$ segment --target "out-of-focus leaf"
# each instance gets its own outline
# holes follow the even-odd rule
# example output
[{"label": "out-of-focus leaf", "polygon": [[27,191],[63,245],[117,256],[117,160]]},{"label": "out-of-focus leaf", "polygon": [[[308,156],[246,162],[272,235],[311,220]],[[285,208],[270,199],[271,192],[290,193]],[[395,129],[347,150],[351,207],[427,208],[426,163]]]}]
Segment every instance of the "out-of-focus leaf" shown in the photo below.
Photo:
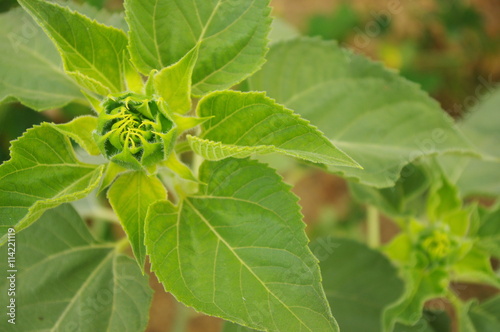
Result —
[{"label": "out-of-focus leaf", "polygon": [[19,7],[6,13],[0,14],[0,43],[2,47],[0,54],[0,102],[19,101],[30,108],[40,111],[63,106],[75,100],[85,102],[77,84],[65,74],[59,54],[48,37],[26,12]]},{"label": "out-of-focus leaf", "polygon": [[419,87],[380,65],[340,47],[333,42],[302,38],[273,45],[264,68],[248,80],[248,90],[266,91],[270,96],[310,121],[326,134],[332,142],[359,163],[364,170],[339,166],[330,166],[329,170],[368,185],[381,188],[393,186],[399,177],[404,166],[420,157],[451,152],[471,153],[475,152],[472,147],[437,103],[426,94]]},{"label": "out-of-focus leaf", "polygon": [[500,89],[498,89],[483,98],[482,102],[472,109],[460,126],[463,131],[470,139],[486,156],[483,160],[452,156],[444,156],[439,158],[440,163],[452,181],[457,183],[462,195],[466,196],[475,195],[482,195],[496,197],[500,196]]},{"label": "out-of-focus leaf", "polygon": [[398,276],[398,271],[382,253],[369,248],[363,244],[347,239],[335,239],[321,238],[311,244],[311,249],[320,260],[324,288],[334,316],[338,322],[341,332],[357,332],[361,331],[380,332],[384,331],[382,326],[384,310],[401,296],[403,292],[403,282]]},{"label": "out-of-focus leaf", "polygon": [[5,274],[7,270],[16,269],[16,325],[9,324],[7,315],[0,320],[0,331],[76,331],[85,332],[108,331],[137,332],[145,329],[148,321],[152,292],[148,284],[148,278],[143,276],[133,259],[117,252],[114,244],[99,244],[93,239],[84,222],[70,205],[64,205],[46,212],[36,224],[24,232],[15,235],[16,259],[13,267],[7,264],[7,245],[3,246],[0,252],[5,259],[0,260],[1,275],[0,290],[5,296],[0,297],[0,302],[3,308],[7,307],[10,297],[6,296],[10,283]]}]

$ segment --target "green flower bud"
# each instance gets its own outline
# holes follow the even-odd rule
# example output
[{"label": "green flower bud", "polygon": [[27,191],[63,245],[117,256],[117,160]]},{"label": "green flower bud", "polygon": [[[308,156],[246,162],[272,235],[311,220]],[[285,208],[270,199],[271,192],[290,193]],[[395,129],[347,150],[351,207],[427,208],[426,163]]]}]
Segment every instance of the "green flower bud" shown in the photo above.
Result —
[{"label": "green flower bud", "polygon": [[451,252],[452,248],[452,242],[447,233],[440,230],[434,230],[432,233],[422,239],[422,246],[424,250],[432,261],[439,260],[446,258]]},{"label": "green flower bud", "polygon": [[93,136],[102,154],[108,159],[123,167],[135,170],[139,170],[153,166],[166,159],[170,155],[177,137],[177,130],[175,124],[168,115],[164,101],[152,99],[147,97],[131,93],[118,95],[111,95],[102,102],[103,110],[98,118],[98,126]]}]

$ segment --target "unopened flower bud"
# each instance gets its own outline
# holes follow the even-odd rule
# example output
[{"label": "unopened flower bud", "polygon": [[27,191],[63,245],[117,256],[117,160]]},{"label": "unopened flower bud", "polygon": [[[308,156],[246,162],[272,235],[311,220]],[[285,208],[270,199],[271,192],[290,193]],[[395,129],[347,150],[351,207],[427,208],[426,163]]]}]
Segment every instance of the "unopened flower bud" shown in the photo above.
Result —
[{"label": "unopened flower bud", "polygon": [[99,116],[97,129],[94,133],[94,138],[102,153],[106,158],[126,168],[138,170],[153,166],[167,158],[171,152],[177,136],[176,124],[169,118],[163,101],[151,99],[137,94],[128,93],[117,96],[109,96],[103,103],[103,110]]}]

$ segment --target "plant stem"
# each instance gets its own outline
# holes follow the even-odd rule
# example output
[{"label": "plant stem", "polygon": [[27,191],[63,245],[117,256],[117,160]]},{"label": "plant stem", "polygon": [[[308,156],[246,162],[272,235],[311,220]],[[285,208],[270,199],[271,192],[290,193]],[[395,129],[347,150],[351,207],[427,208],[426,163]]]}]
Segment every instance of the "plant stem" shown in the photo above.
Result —
[{"label": "plant stem", "polygon": [[373,248],[379,247],[381,242],[380,227],[380,222],[378,210],[370,204],[367,208],[367,227],[368,241],[368,245]]},{"label": "plant stem", "polygon": [[120,224],[120,222],[117,216],[112,210],[103,208],[96,208],[89,213],[85,213],[82,215],[86,218],[95,219],[106,222],[116,223]]},{"label": "plant stem", "polygon": [[125,236],[115,243],[115,250],[119,253],[121,253],[126,250],[129,246],[129,241],[127,237]]},{"label": "plant stem", "polygon": [[176,317],[172,331],[173,332],[186,332],[187,330],[188,324],[191,317],[191,309],[182,304],[183,303],[178,302],[177,304],[177,308]]}]

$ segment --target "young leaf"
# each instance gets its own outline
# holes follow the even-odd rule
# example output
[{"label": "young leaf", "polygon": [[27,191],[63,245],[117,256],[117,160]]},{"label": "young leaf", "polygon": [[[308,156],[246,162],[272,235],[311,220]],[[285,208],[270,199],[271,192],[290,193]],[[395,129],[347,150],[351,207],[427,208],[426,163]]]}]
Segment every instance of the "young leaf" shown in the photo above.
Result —
[{"label": "young leaf", "polygon": [[[93,239],[84,222],[70,205],[64,205],[45,213],[37,223],[24,232],[16,235],[16,304],[17,316],[15,330],[5,317],[0,322],[0,331],[79,331],[84,332],[107,331],[143,331],[146,327],[152,296],[152,292],[148,285],[148,278],[142,276],[133,259],[118,253],[112,244],[99,244]],[[0,281],[0,291],[6,295],[10,281],[4,277]],[[4,271],[9,270],[6,259],[0,262],[0,268]],[[5,308],[8,304],[8,296],[1,296],[0,303]],[[7,246],[3,246],[2,255],[7,258]]]},{"label": "young leaf", "polygon": [[216,90],[226,89],[240,82],[258,69],[264,62],[264,57],[267,50],[267,36],[270,26],[268,0],[251,0],[247,1],[199,0],[186,1],[174,0],[125,0],[127,20],[130,26],[130,51],[135,64],[146,76],[153,69],[160,70],[177,62],[198,44],[200,48],[199,57],[193,74],[193,93],[200,95]]},{"label": "young leaf", "polygon": [[123,52],[124,76],[125,78],[126,90],[139,94],[145,94],[145,84],[142,75],[138,72],[129,59],[129,55],[128,51]]},{"label": "young leaf", "polygon": [[2,47],[0,54],[0,103],[17,100],[30,108],[40,111],[63,106],[75,100],[85,101],[78,87],[64,72],[59,54],[49,39],[26,12],[21,9],[17,8],[0,15],[0,43]]},{"label": "young leaf", "polygon": [[129,170],[113,162],[109,162],[106,166],[102,180],[98,190],[98,194],[104,190],[106,190],[121,173],[128,172]]},{"label": "young leaf", "polygon": [[397,300],[402,294],[404,289],[402,280],[398,276],[398,271],[391,264],[388,259],[379,252],[375,251],[360,243],[346,239],[320,238],[311,244],[311,249],[321,261],[320,265],[326,294],[334,315],[338,322],[341,332],[357,332],[361,331],[382,332],[383,313],[386,307]]},{"label": "young leaf", "polygon": [[74,140],[91,155],[99,155],[100,153],[99,149],[97,145],[92,137],[92,131],[96,129],[97,125],[97,118],[92,116],[83,116],[75,119],[68,123],[56,125],[53,126],[58,131]]},{"label": "young leaf", "polygon": [[473,247],[462,259],[453,266],[453,275],[456,280],[464,282],[477,283],[483,283],[488,284],[497,288],[500,288],[500,278],[493,269],[491,265],[491,256],[485,251],[477,247]]},{"label": "young leaf", "polygon": [[316,125],[340,148],[363,166],[364,170],[334,165],[329,170],[357,180],[361,183],[377,187],[388,187],[394,185],[400,174],[403,167],[418,157],[449,152],[471,152],[471,146],[441,109],[438,104],[415,85],[377,64],[341,48],[334,42],[303,38],[273,45],[263,68],[249,80],[249,90],[265,91],[278,102],[296,111]]},{"label": "young leaf", "polygon": [[458,189],[452,184],[449,181],[445,176],[441,176],[440,181],[436,181],[432,186],[430,192],[427,207],[427,215],[430,221],[435,221],[442,220],[445,216],[461,209],[462,205],[462,202],[459,196]]},{"label": "young leaf", "polygon": [[251,160],[228,159],[220,162],[205,162],[200,168],[200,181],[206,183],[197,195],[185,198],[176,209],[169,201],[157,202],[149,209],[146,227],[146,245],[152,264],[152,269],[168,291],[184,303],[200,311],[260,330],[273,331],[339,331],[336,323],[329,310],[321,284],[321,279],[316,259],[309,250],[297,199],[274,171],[266,166]]},{"label": "young leaf", "polygon": [[191,110],[191,89],[193,69],[198,57],[198,47],[196,47],[178,62],[172,66],[162,69],[154,78],[154,85],[156,93],[165,100],[173,112],[184,114]]},{"label": "young leaf", "polygon": [[20,4],[29,12],[52,40],[57,47],[63,59],[65,69],[68,74],[76,79],[83,87],[100,94],[107,94],[111,92],[120,92],[124,90],[123,59],[123,54],[126,49],[127,37],[123,31],[100,24],[76,12],[52,3],[40,0],[19,0]]},{"label": "young leaf", "polygon": [[198,182],[197,178],[196,177],[193,173],[191,169],[180,160],[175,152],[171,153],[167,160],[163,162],[163,166],[167,167],[169,169],[182,178],[189,181]]},{"label": "young leaf", "polygon": [[413,271],[406,271],[405,275],[406,287],[405,293],[398,302],[393,304],[384,311],[384,329],[390,332],[397,321],[407,325],[414,325],[419,321],[424,304],[428,300],[443,296],[447,293],[448,279],[448,274],[442,269],[436,269],[432,271],[423,271],[418,269]]},{"label": "young leaf", "polygon": [[0,222],[0,243],[5,242],[5,236],[8,227],[15,227],[18,231],[24,229],[39,218],[45,210],[55,207],[63,203],[77,200],[84,197],[97,187],[103,172],[104,166],[88,165],[78,161],[72,148],[71,143],[67,137],[54,128],[52,124],[44,123],[29,130],[18,140],[13,142],[11,149],[11,160],[0,166],[0,214],[3,218]]},{"label": "young leaf", "polygon": [[200,138],[188,137],[193,150],[209,160],[219,160],[229,157],[243,158],[256,153],[262,154],[276,152],[318,163],[334,165],[358,166],[355,162],[337,148],[319,131],[297,115],[266,97],[264,93],[244,93],[233,91],[214,92],[201,100],[198,106],[197,112],[200,117],[214,117],[202,125],[203,132]]},{"label": "young leaf", "polygon": [[140,267],[144,267],[146,251],[144,245],[144,225],[147,211],[150,205],[159,200],[163,200],[167,198],[167,192],[161,181],[155,176],[149,176],[141,170],[122,174],[111,186],[108,192],[108,198],[113,209],[118,216],[131,243],[134,254]]}]

